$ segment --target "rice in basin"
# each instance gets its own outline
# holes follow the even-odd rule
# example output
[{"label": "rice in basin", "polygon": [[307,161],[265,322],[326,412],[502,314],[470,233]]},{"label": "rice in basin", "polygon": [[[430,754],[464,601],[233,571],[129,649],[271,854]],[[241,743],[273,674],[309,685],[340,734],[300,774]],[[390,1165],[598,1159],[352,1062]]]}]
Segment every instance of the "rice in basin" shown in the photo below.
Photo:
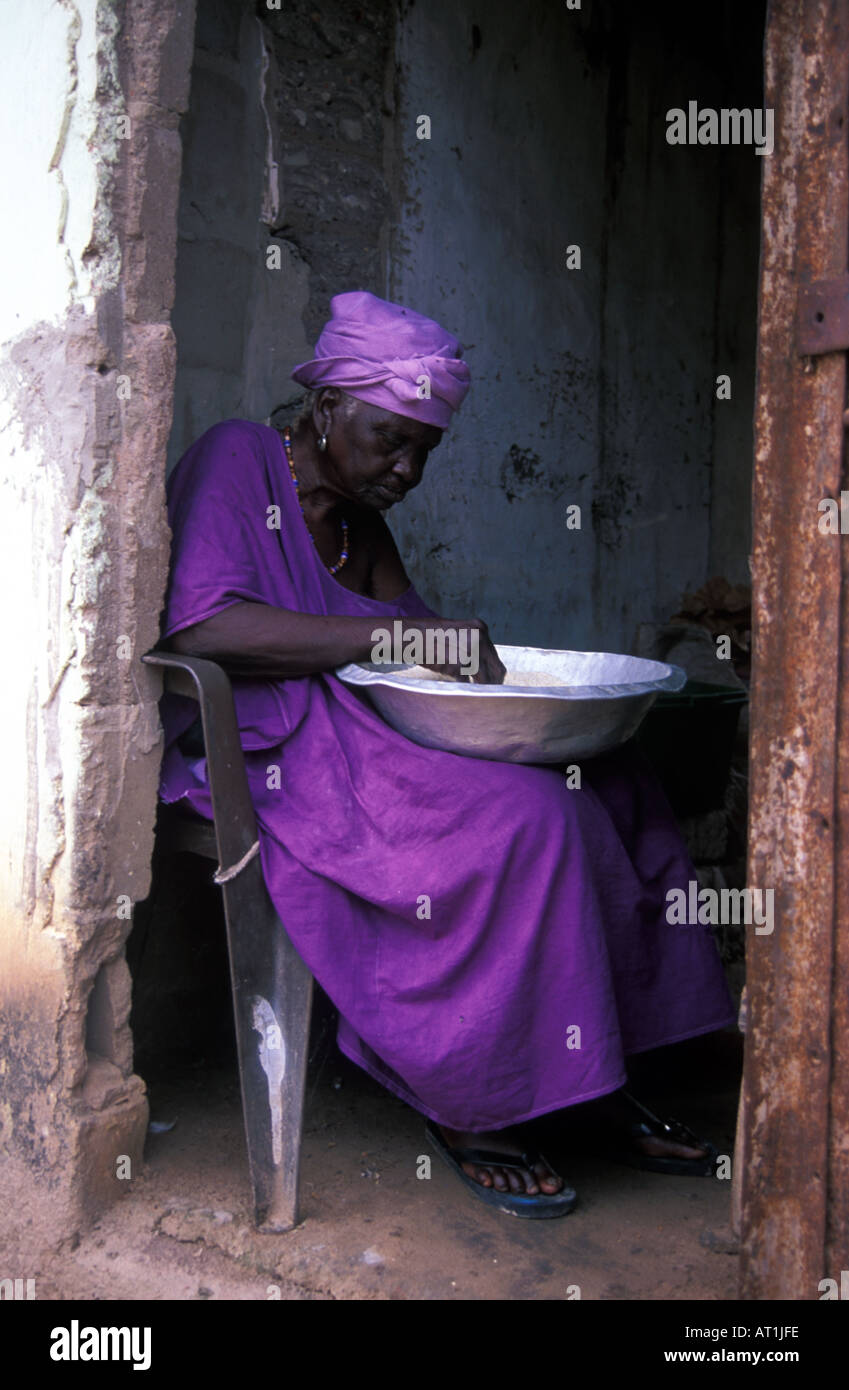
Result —
[{"label": "rice in basin", "polygon": [[[570,682],[559,675],[544,671],[519,671],[507,669],[503,683],[504,686],[527,687],[569,686]],[[391,673],[401,679],[421,679],[457,683],[456,678],[441,672],[436,672],[419,665],[414,665],[405,670]]]}]

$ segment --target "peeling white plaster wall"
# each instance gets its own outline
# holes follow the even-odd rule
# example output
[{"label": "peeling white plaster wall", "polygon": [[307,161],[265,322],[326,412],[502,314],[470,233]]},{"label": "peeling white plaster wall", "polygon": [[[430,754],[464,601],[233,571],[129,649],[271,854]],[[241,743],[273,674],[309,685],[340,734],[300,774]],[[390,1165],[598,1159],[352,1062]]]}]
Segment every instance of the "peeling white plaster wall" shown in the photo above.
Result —
[{"label": "peeling white plaster wall", "polygon": [[[191,0],[0,0],[0,133],[4,178],[0,249],[5,274],[0,326],[0,586],[4,595],[6,657],[0,694],[0,1070],[0,1208],[6,1220],[32,1221],[57,1240],[115,1190],[115,1146],[140,1157],[147,1112],[144,1085],[132,1072],[128,974],[122,947],[131,924],[118,903],[139,901],[148,891],[161,735],[157,710],[158,684],[139,659],[156,638],[167,564],[163,466],[172,399],[174,348],[170,325],[179,147],[175,129],[186,92],[194,10]],[[134,102],[132,127],[125,127],[124,83]],[[119,379],[131,383],[130,396],[118,393]]]},{"label": "peeling white plaster wall", "polygon": [[[6,906],[35,912],[37,922],[51,919],[54,869],[64,849],[64,781],[75,769],[64,765],[68,749],[74,747],[74,707],[85,695],[84,658],[99,600],[99,579],[111,560],[100,544],[101,488],[109,482],[109,468],[87,477],[82,463],[90,430],[91,398],[62,398],[82,384],[55,335],[72,313],[78,322],[94,313],[96,293],[116,284],[121,254],[98,195],[109,154],[100,137],[105,125],[121,113],[120,93],[102,82],[96,101],[97,66],[117,22],[113,9],[95,0],[80,0],[79,4],[0,0],[0,88],[3,94],[0,138],[6,191],[0,223],[0,259],[6,271],[0,307],[0,489],[0,585],[7,598],[4,640],[14,659],[7,660],[0,695],[0,745],[6,794],[0,801],[0,842],[3,853],[0,893]],[[45,348],[36,379],[29,375],[15,349],[34,340]],[[58,410],[64,413],[60,440],[54,430]],[[83,255],[95,243],[96,254]]]},{"label": "peeling white plaster wall", "polygon": [[116,242],[98,247],[98,254],[86,261],[83,256],[97,227],[98,168],[102,161],[103,107],[95,98],[98,47],[106,32],[119,23],[113,8],[98,0],[0,0],[0,88],[3,92],[0,126],[4,190],[0,230],[0,254],[5,273],[0,309],[0,341],[5,342],[36,323],[56,323],[75,303],[92,313],[94,287],[117,282],[120,259]]}]

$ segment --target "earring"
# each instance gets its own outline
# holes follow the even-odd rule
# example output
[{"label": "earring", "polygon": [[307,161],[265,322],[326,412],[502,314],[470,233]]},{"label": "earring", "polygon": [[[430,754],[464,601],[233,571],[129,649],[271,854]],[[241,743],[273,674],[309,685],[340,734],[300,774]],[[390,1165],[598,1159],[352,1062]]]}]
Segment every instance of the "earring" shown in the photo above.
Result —
[{"label": "earring", "polygon": [[320,451],[324,452],[327,447],[327,434],[321,434],[318,439],[317,444]]}]

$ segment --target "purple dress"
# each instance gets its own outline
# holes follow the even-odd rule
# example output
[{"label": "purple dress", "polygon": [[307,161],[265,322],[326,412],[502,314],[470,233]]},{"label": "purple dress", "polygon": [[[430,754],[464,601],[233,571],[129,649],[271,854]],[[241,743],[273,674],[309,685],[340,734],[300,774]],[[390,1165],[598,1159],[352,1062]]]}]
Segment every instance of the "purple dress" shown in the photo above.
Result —
[{"label": "purple dress", "polygon": [[[300,678],[234,680],[234,693],[268,889],[296,948],[340,1012],[339,1047],[385,1086],[435,1121],[460,1129],[491,1130],[602,1095],[625,1083],[624,1056],[733,1024],[734,1012],[709,927],[667,924],[665,893],[695,876],[665,798],[629,748],[582,764],[582,790],[570,789],[560,770],[470,758],[418,746],[387,725],[363,695],[324,673]],[[174,537],[164,636],[244,600],[318,614],[374,615],[376,627],[402,615],[435,616],[411,587],[393,603],[353,594],[328,574],[305,527],[277,431],[248,421],[230,419],[209,429],[182,457],[169,482],[169,514]],[[161,792],[166,802],[185,797],[198,814],[212,816],[204,763],[185,758],[175,741],[197,711],[192,702],[169,694],[162,699],[166,741]]]}]

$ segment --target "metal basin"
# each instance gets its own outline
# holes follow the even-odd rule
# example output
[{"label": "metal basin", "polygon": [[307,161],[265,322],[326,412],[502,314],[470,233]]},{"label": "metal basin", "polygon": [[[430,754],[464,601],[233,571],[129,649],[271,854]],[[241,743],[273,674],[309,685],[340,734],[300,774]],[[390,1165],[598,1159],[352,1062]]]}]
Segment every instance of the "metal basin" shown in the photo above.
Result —
[{"label": "metal basin", "polygon": [[350,686],[363,689],[385,720],[395,729],[421,745],[473,757],[522,763],[561,763],[589,757],[611,750],[632,737],[660,691],[678,691],[686,682],[686,673],[679,667],[626,655],[497,645],[496,650],[508,671],[547,671],[569,682],[563,686],[531,687],[474,684],[399,677],[397,673],[410,668],[395,664],[350,663],[336,669],[336,676]]}]

